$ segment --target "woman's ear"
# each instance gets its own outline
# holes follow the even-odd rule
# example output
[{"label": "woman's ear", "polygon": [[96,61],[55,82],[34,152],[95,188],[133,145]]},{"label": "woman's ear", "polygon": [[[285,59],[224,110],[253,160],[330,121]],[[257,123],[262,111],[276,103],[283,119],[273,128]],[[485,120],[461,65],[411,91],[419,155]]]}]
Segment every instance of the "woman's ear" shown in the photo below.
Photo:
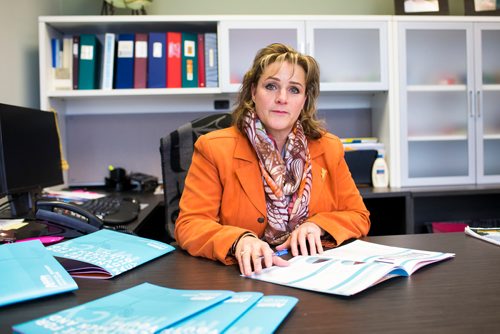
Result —
[{"label": "woman's ear", "polygon": [[251,89],[252,101],[255,102],[255,91],[256,89],[254,83],[251,87]]}]

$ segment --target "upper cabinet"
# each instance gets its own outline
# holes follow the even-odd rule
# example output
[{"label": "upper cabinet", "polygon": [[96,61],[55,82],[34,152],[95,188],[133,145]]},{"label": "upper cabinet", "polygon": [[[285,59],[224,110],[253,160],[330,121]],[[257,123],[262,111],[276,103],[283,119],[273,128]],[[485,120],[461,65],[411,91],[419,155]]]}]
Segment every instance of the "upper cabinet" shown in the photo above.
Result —
[{"label": "upper cabinet", "polygon": [[388,91],[388,54],[389,50],[388,41],[388,19],[384,17],[365,17],[356,19],[318,20],[310,20],[306,22],[306,38],[307,52],[314,57],[321,64],[321,91]]},{"label": "upper cabinet", "polygon": [[[244,74],[250,66],[257,50],[271,43],[280,41],[317,58],[321,68],[321,92],[335,91],[346,92],[383,91],[388,89],[388,27],[391,17],[352,16],[282,16],[278,17],[260,16],[52,16],[39,18],[40,79],[41,106],[45,109],[56,106],[69,114],[87,114],[183,111],[215,111],[213,101],[219,97],[231,99],[231,94],[238,91]],[[217,33],[217,53],[213,55],[218,63],[218,85],[214,87],[106,89],[73,90],[57,89],[52,66],[52,40],[85,34],[94,34],[102,46],[98,57],[102,58],[105,45],[105,32],[114,34],[117,42],[119,34],[155,33],[160,32]],[[109,108],[110,104],[120,103],[121,107]],[[68,104],[60,104],[60,100],[72,101]],[[146,108],[137,110],[137,104]],[[120,50],[115,49],[115,54],[121,54]],[[165,104],[165,99],[172,103]]]},{"label": "upper cabinet", "polygon": [[388,35],[389,17],[381,16],[376,17],[362,16],[350,17],[342,16],[286,17],[270,20],[262,18],[247,17],[231,20],[230,18],[221,20],[219,27],[221,62],[226,65],[221,67],[221,87],[223,91],[236,92],[239,88],[244,74],[250,65],[257,50],[268,44],[278,42],[284,43],[313,56],[319,62],[321,70],[321,92],[341,91],[383,91],[388,89]]},{"label": "upper cabinet", "polygon": [[238,20],[224,19],[220,22],[219,29],[221,43],[219,47],[220,53],[221,64],[223,64],[220,69],[222,90],[226,92],[237,92],[241,85],[245,73],[249,69],[258,50],[269,44],[279,42],[290,46],[298,50],[303,51],[304,47],[304,21],[296,20],[271,20],[247,18]]},{"label": "upper cabinet", "polygon": [[401,180],[401,186],[465,184],[496,182],[500,181],[500,138],[500,112],[498,108],[500,100],[500,59],[498,55],[500,51],[500,23],[479,23],[470,19],[428,18],[401,18],[396,18],[397,50],[396,58],[398,62],[396,81],[398,93],[394,111],[399,112],[400,149],[399,153]]}]

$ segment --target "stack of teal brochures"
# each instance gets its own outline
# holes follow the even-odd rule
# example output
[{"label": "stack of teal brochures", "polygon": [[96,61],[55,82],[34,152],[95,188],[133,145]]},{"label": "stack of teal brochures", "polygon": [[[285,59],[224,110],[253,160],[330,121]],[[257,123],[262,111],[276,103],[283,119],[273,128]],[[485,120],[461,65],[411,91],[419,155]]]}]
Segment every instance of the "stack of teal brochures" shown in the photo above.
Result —
[{"label": "stack of teal brochures", "polygon": [[46,247],[49,253],[56,257],[71,276],[76,277],[106,279],[113,277],[172,251],[175,249],[173,246],[157,241],[129,234],[104,229],[83,236]]},{"label": "stack of teal brochures", "polygon": [[288,296],[264,296],[260,293],[252,292],[237,293],[224,290],[188,290],[172,289],[148,283],[144,283],[123,291],[65,310],[34,320],[13,326],[14,333],[50,333],[54,331],[65,333],[192,333],[273,333],[299,300]]},{"label": "stack of teal brochures", "polygon": [[33,240],[29,241],[0,245],[0,264],[2,271],[0,278],[0,306],[75,290],[79,288],[73,279],[60,264],[45,248],[39,240]]}]

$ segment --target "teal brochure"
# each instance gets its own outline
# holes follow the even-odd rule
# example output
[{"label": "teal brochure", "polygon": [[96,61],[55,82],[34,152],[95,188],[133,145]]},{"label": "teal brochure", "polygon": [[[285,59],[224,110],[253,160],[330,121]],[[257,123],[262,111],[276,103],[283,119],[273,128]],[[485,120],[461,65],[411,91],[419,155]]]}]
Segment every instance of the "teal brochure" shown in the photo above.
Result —
[{"label": "teal brochure", "polygon": [[172,289],[147,283],[143,283],[136,286],[93,301],[34,320],[13,326],[14,333],[51,333],[55,332],[64,333],[155,333],[172,324],[212,306],[232,296],[233,292],[221,290],[184,290]]},{"label": "teal brochure", "polygon": [[233,324],[223,333],[229,333],[233,334],[240,333],[258,333],[260,334],[273,333],[279,326],[299,300],[297,298],[288,296],[276,296],[270,295],[263,297],[249,310]]},{"label": "teal brochure", "polygon": [[227,299],[223,302],[214,306],[203,312],[195,315],[175,324],[160,332],[160,333],[165,334],[170,333],[174,334],[189,333],[221,333],[226,329],[244,313],[254,305],[264,295],[259,292],[239,292],[234,294],[231,298]]},{"label": "teal brochure", "polygon": [[46,247],[53,256],[57,257],[59,261],[68,272],[74,277],[105,279],[113,277],[172,251],[175,249],[173,246],[157,241],[129,234],[104,229],[83,236]]},{"label": "teal brochure", "polygon": [[78,289],[77,285],[73,279],[53,256],[50,254],[39,240],[29,241],[0,245],[0,267],[2,272],[0,275],[0,306],[51,295],[71,291]]}]

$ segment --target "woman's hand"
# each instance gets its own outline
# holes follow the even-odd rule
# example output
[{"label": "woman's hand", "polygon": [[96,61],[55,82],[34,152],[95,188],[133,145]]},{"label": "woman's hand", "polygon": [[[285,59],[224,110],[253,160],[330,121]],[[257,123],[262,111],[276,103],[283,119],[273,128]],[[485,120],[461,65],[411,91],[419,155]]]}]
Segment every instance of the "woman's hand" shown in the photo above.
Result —
[{"label": "woman's hand", "polygon": [[281,266],[289,266],[289,262],[278,256],[273,256],[274,252],[267,243],[253,236],[243,236],[236,246],[234,255],[238,262],[241,273],[246,276],[250,276],[254,273],[259,274],[262,270],[264,264],[265,269],[274,265]]},{"label": "woman's hand", "polygon": [[323,249],[321,241],[321,236],[324,235],[324,231],[319,226],[314,223],[310,222],[303,223],[291,233],[290,237],[282,244],[276,247],[277,250],[281,250],[285,249],[290,248],[292,256],[303,255],[314,255],[318,254],[323,253]]}]

